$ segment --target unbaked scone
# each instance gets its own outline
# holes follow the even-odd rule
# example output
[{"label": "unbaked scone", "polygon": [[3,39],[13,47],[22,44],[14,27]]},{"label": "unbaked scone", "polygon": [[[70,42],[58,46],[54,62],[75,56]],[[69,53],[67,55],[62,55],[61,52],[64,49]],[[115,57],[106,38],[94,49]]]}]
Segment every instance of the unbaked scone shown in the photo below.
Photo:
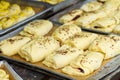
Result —
[{"label": "unbaked scone", "polygon": [[[48,33],[52,28],[53,26],[52,22],[51,22],[47,20],[36,20],[32,22],[31,22],[25,26],[24,31],[25,32],[35,37],[39,37],[44,35]],[[20,34],[23,35],[25,36],[25,34]]]},{"label": "unbaked scone", "polygon": [[83,12],[83,10],[79,9],[75,9],[77,10],[74,10],[60,17],[59,22],[64,23],[65,23],[75,20],[81,16]]},{"label": "unbaked scone", "polygon": [[65,41],[65,43],[74,47],[85,50],[86,49],[87,49],[92,42],[96,39],[98,35],[93,33],[82,32],[78,34],[76,34],[73,36],[69,38]]},{"label": "unbaked scone", "polygon": [[81,54],[84,52],[80,49],[74,48],[70,46],[66,45],[64,45],[58,49],[46,58],[43,62],[43,64],[44,64],[49,67],[51,67],[55,69],[58,69],[63,67],[69,64],[70,64],[70,62],[74,60],[76,58]]},{"label": "unbaked scone", "polygon": [[97,1],[93,1],[89,2],[83,5],[83,6],[80,8],[86,12],[90,12],[95,11],[99,9],[100,9],[103,4]]},{"label": "unbaked scone", "polygon": [[74,35],[81,32],[81,29],[77,26],[74,24],[67,24],[63,25],[58,28],[53,32],[52,36],[56,39],[63,43],[64,43],[65,40]]},{"label": "unbaked scone", "polygon": [[[105,57],[104,59],[108,59],[113,57],[119,54],[119,52],[116,52],[116,48],[118,49],[120,47],[120,38],[118,37],[113,36],[113,38],[112,37],[107,37],[107,36],[100,36],[96,40],[94,40],[94,42],[90,45],[89,50],[92,50],[92,51],[98,51],[98,52],[101,52],[104,53]],[[118,46],[116,47],[116,46]],[[117,47],[118,47],[118,48]]]},{"label": "unbaked scone", "polygon": [[67,74],[76,76],[80,76],[87,75],[91,73],[95,70],[99,68],[101,66],[104,56],[103,54],[98,52],[86,51],[86,52],[82,54],[73,61],[72,61],[70,65],[63,68],[62,71]]},{"label": "unbaked scone", "polygon": [[19,36],[15,36],[11,38],[9,38],[6,40],[1,41],[0,44],[0,49],[1,53],[5,55],[10,56],[17,54],[17,53],[21,47],[31,40],[30,38],[26,37]]},{"label": "unbaked scone", "polygon": [[48,36],[44,37],[41,37],[37,39],[35,39],[25,45],[19,50],[19,55],[23,58],[27,60],[25,61],[36,62],[41,61],[42,60],[50,54],[55,50],[58,48],[59,48],[59,42],[52,37]]}]

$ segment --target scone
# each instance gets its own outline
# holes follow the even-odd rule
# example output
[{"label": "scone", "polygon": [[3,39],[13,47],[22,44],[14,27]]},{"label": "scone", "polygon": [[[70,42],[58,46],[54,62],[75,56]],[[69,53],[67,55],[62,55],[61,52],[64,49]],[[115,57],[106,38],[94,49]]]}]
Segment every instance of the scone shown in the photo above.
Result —
[{"label": "scone", "polygon": [[25,61],[36,62],[41,61],[42,60],[50,54],[55,50],[58,48],[59,48],[59,42],[57,41],[52,37],[47,36],[45,37],[41,37],[37,39],[33,40],[25,45],[19,50],[19,55],[23,58],[27,60]]},{"label": "scone", "polygon": [[8,17],[19,14],[21,11],[21,9],[19,5],[15,4],[11,5],[10,9],[7,11],[9,11],[7,15],[9,15],[6,17]]},{"label": "scone", "polygon": [[120,4],[120,1],[118,0],[108,0],[102,5],[104,6],[99,7],[101,8],[93,12],[87,13],[86,13],[76,20],[75,19],[75,24],[80,26],[84,26],[83,27],[88,25],[97,20],[98,19],[105,17],[106,17],[112,13],[110,12],[112,12],[116,11]]},{"label": "scone", "polygon": [[19,36],[15,36],[11,38],[9,38],[6,40],[1,41],[0,44],[0,49],[1,53],[5,55],[10,56],[17,54],[17,53],[21,47],[31,40],[30,38],[26,37]]},{"label": "scone", "polygon": [[81,29],[77,26],[74,24],[67,24],[63,25],[58,28],[53,32],[52,36],[59,41],[63,43],[64,43],[65,40],[74,35],[77,33],[80,33],[81,31]]},{"label": "scone", "polygon": [[84,52],[80,49],[74,48],[67,45],[64,45],[58,49],[46,58],[43,62],[43,64],[44,64],[49,67],[51,67],[55,69],[58,69],[63,67],[69,64],[70,64],[70,62],[74,60],[76,58],[81,54]]},{"label": "scone", "polygon": [[[24,31],[25,32],[29,34],[35,36],[33,37],[38,37],[42,36],[46,34],[51,30],[53,26],[52,22],[51,22],[47,20],[36,20],[32,22],[31,22],[25,26]],[[21,33],[21,35],[22,35],[22,34]],[[24,35],[24,34],[23,33],[23,35]]]},{"label": "scone", "polygon": [[103,4],[97,1],[93,1],[89,2],[83,5],[83,6],[80,8],[86,12],[90,12],[95,11],[99,9],[100,9]]},{"label": "scone", "polygon": [[82,32],[78,34],[76,34],[73,36],[69,38],[65,41],[65,43],[74,47],[85,50],[86,49],[87,49],[92,42],[96,39],[98,35],[93,33]]},{"label": "scone", "polygon": [[112,31],[116,25],[116,21],[115,18],[111,17],[103,17],[105,18],[101,18],[97,20],[90,24],[90,28],[93,29],[107,32],[112,32]]},{"label": "scone", "polygon": [[83,27],[88,25],[91,24],[91,23],[99,18],[104,17],[107,15],[105,14],[107,13],[103,12],[99,11],[101,12],[91,13],[86,13],[82,15],[82,16],[77,19],[76,19],[74,23],[79,26],[82,26]]},{"label": "scone", "polygon": [[[116,52],[116,48],[119,50],[120,49],[120,38],[118,37],[114,37],[113,35],[113,38],[112,38],[105,36],[100,36],[90,45],[89,50],[94,51],[96,51],[104,53],[105,57],[104,59],[108,59],[113,57],[119,54],[119,52]],[[114,38],[116,39],[113,39]],[[118,47],[116,47],[116,46],[117,46]],[[118,49],[118,48],[119,48],[119,49]]]},{"label": "scone", "polygon": [[75,9],[77,10],[74,10],[60,17],[59,22],[64,23],[65,23],[76,20],[78,18],[82,15],[83,11],[84,10],[79,9]]},{"label": "scone", "polygon": [[101,66],[104,56],[103,54],[98,52],[86,51],[86,52],[82,54],[73,61],[72,61],[70,65],[63,68],[62,71],[67,74],[77,76],[82,76],[87,75],[91,73],[95,70],[99,68]]}]

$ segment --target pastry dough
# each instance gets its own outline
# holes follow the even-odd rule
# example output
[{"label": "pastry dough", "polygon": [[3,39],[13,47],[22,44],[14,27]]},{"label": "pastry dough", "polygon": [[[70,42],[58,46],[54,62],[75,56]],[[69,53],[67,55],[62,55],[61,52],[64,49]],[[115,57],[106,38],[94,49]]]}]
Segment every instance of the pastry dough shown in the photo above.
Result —
[{"label": "pastry dough", "polygon": [[0,11],[3,10],[8,9],[10,5],[10,3],[5,1],[0,1]]},{"label": "pastry dough", "polygon": [[[51,30],[53,26],[52,22],[51,22],[47,20],[36,20],[30,23],[25,26],[24,31],[25,32],[29,34],[35,36],[33,37],[37,37],[42,36],[46,34]],[[21,35],[22,35],[22,34],[21,33]],[[24,35],[24,34],[23,33],[23,35]]]},{"label": "pastry dough", "polygon": [[47,36],[45,37],[41,37],[30,42],[25,45],[20,49],[19,54],[21,57],[26,59],[26,61],[35,62],[41,61],[42,60],[50,54],[55,50],[58,48],[59,48],[59,42],[57,41],[52,37]]},{"label": "pastry dough", "polygon": [[44,64],[49,67],[51,67],[55,69],[58,69],[63,67],[67,65],[81,54],[83,53],[83,51],[79,49],[75,48],[73,48],[67,45],[63,45],[63,46],[59,48],[59,49],[54,52],[43,61],[43,65]]},{"label": "pastry dough", "polygon": [[106,28],[100,28],[96,26],[97,27],[92,27],[91,29],[100,31],[105,32],[109,32],[107,33],[111,32],[112,32],[112,31],[116,25],[112,25]]},{"label": "pastry dough", "polygon": [[72,61],[70,65],[63,68],[62,70],[65,74],[66,73],[70,75],[80,76],[83,75],[81,76],[86,75],[87,75],[91,73],[95,70],[99,68],[101,66],[104,56],[103,54],[98,52],[86,51],[86,52],[82,54],[77,58],[73,61]]},{"label": "pastry dough", "polygon": [[115,43],[114,48],[114,49],[117,54],[115,55],[120,54],[120,36],[114,35],[110,35],[109,37],[114,40]]},{"label": "pastry dough", "polygon": [[106,13],[104,12],[99,11],[101,12],[91,13],[86,13],[82,16],[80,18],[76,19],[74,23],[77,25],[82,26],[87,26],[88,25],[99,18],[105,17],[106,15]]},{"label": "pastry dough", "polygon": [[5,29],[13,25],[14,23],[15,25],[15,19],[13,18],[7,18],[9,17],[1,19],[1,21],[0,21],[2,24],[2,28]]},{"label": "pastry dough", "polygon": [[107,32],[111,32],[114,28],[116,26],[116,22],[117,23],[115,18],[113,17],[103,17],[105,18],[101,18],[95,21],[89,25],[91,29],[99,30],[102,31]]},{"label": "pastry dough", "polygon": [[16,19],[16,23],[26,19],[27,18],[32,16],[35,15],[35,12],[32,7],[27,7],[21,11],[18,15],[12,16]]},{"label": "pastry dough", "polygon": [[56,39],[63,43],[64,43],[65,40],[74,35],[77,33],[80,33],[81,31],[81,29],[77,26],[74,24],[65,24],[67,25],[63,25],[58,28],[53,32],[52,36]]},{"label": "pastry dough", "polygon": [[120,24],[119,24],[113,29],[113,33],[120,34]]},{"label": "pastry dough", "polygon": [[17,54],[17,53],[21,47],[31,40],[30,38],[26,37],[19,36],[15,36],[6,40],[4,40],[0,42],[0,50],[2,53],[3,54],[9,56],[11,56]]},{"label": "pastry dough", "polygon": [[[7,17],[8,17],[19,14],[21,11],[20,6],[16,4],[13,4],[13,5],[6,9],[2,10],[0,10],[0,19]],[[10,5],[8,4],[7,2],[6,7]]]},{"label": "pastry dough", "polygon": [[100,9],[103,4],[97,1],[92,1],[90,2],[85,4],[80,8],[86,12],[96,11],[96,10]]},{"label": "pastry dough", "polygon": [[0,80],[11,80],[9,78],[9,74],[7,74],[5,70],[1,69],[0,70]]},{"label": "pastry dough", "polygon": [[28,33],[24,31],[22,31],[18,34],[25,37],[28,37],[32,39],[38,38],[39,37],[35,37],[35,36]]},{"label": "pastry dough", "polygon": [[115,12],[113,11],[117,10],[118,6],[120,5],[120,1],[118,0],[107,0],[101,8],[93,12],[87,13],[86,13],[82,16],[76,20],[75,19],[75,24],[76,24],[80,26],[86,26],[93,22],[94,21],[100,18],[106,17],[108,15],[112,12]]},{"label": "pastry dough", "polygon": [[102,8],[101,6],[101,11],[104,10],[107,14],[111,14],[110,13],[115,11],[116,9],[117,11],[118,6],[119,8],[120,2],[119,0],[107,0],[103,6]]},{"label": "pastry dough", "polygon": [[59,22],[64,23],[71,22],[69,21],[75,20],[81,16],[83,12],[83,10],[79,9],[75,9],[77,10],[74,10],[70,12],[69,13],[64,15],[61,17],[60,16]]},{"label": "pastry dough", "polygon": [[115,24],[116,22],[116,20],[114,18],[110,17],[104,17],[106,18],[101,18],[93,22],[90,26],[96,28],[94,27],[101,28],[106,28],[110,26]]},{"label": "pastry dough", "polygon": [[88,48],[89,46],[93,41],[94,40],[97,38],[97,34],[92,33],[82,32],[83,33],[76,34],[70,38],[65,41],[65,43],[80,49],[83,49],[84,50]]},{"label": "pastry dough", "polygon": [[7,18],[8,17],[19,14],[21,11],[21,9],[19,5],[15,4],[13,4],[10,8],[8,13],[7,16],[8,14]]},{"label": "pastry dough", "polygon": [[[119,54],[119,52],[116,52],[116,48],[118,49],[120,45],[120,39],[118,38],[114,40],[114,39],[110,38],[110,37],[106,37],[106,36],[100,36],[90,45],[89,50],[92,50],[92,51],[98,51],[98,52],[101,52],[104,53],[105,57],[104,59],[108,59],[117,55]],[[116,46],[118,46],[116,47]],[[116,38],[116,37],[115,37]],[[117,47],[118,47],[118,48]]]}]

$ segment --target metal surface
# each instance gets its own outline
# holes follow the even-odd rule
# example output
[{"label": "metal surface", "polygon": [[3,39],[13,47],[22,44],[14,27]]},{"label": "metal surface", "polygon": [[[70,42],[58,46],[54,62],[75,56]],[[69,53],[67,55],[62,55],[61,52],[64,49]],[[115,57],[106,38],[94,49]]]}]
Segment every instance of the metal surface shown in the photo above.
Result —
[{"label": "metal surface", "polygon": [[4,66],[7,70],[7,72],[8,70],[10,74],[8,74],[12,76],[14,80],[23,80],[12,68],[6,61],[0,61],[0,66]]},{"label": "metal surface", "polygon": [[[59,22],[59,18],[64,15],[72,11],[72,10],[79,9],[80,9],[81,6],[87,3],[93,1],[97,1],[95,0],[79,0],[78,3],[64,10],[49,18],[50,20],[54,21]],[[105,32],[97,30],[90,29],[82,27],[80,28],[84,31],[86,31],[96,33],[104,34],[108,34],[107,35],[111,33],[107,32]]]},{"label": "metal surface", "polygon": [[116,68],[118,69],[114,71],[108,75],[101,79],[102,80],[120,80],[120,67],[118,68]]},{"label": "metal surface", "polygon": [[46,3],[41,2],[37,2],[26,0],[5,0],[11,3],[13,3],[21,5],[30,6],[34,9],[35,8],[44,8],[43,11],[38,12],[34,15],[22,21],[21,21],[18,23],[10,27],[3,30],[0,30],[0,36],[2,36],[2,35],[14,30],[15,29],[19,27],[21,27],[19,26],[25,24],[25,23],[30,21],[38,17],[40,18],[44,18],[45,16],[45,14],[48,14],[46,13],[52,10],[52,6]]},{"label": "metal surface", "polygon": [[[57,78],[60,80],[76,80],[72,78],[64,75],[62,74],[56,73],[58,72],[51,71],[42,67],[38,67],[32,64],[25,62],[14,59],[11,58],[3,55],[4,56],[0,56],[0,59],[6,60],[11,63],[13,64],[27,68],[33,70],[37,72],[39,72],[43,74],[49,75]],[[13,63],[13,62],[14,62],[15,63]]]},{"label": "metal surface", "polygon": [[53,7],[53,12],[56,12],[70,6],[75,4],[81,0],[65,0],[65,1],[58,4]]},{"label": "metal surface", "polygon": [[97,74],[89,78],[88,80],[98,80],[102,78],[110,73],[114,71],[119,67],[120,67],[120,55],[119,55],[115,57],[102,68]]},{"label": "metal surface", "polygon": [[[70,6],[80,1],[80,0],[65,0],[64,1],[57,4],[50,4],[51,5],[53,6],[53,12],[56,12]],[[29,1],[42,2],[42,1],[38,1],[38,0],[29,0]],[[47,2],[46,2],[47,3]],[[49,3],[48,4],[49,4]]]},{"label": "metal surface", "polygon": [[[4,59],[10,62],[15,62],[12,64],[14,64],[26,67],[26,68],[31,69],[35,71],[40,72],[53,76],[60,78],[58,79],[67,80],[74,80],[74,78],[70,76],[67,76],[61,73],[59,73],[53,70],[49,70],[49,69],[43,67],[37,66],[28,62],[23,61],[15,59],[11,57],[5,56],[0,54],[0,58]],[[98,73],[94,75],[87,80],[98,80],[112,72],[117,69],[120,65],[120,55],[119,55],[115,57],[106,64],[106,65],[101,68],[99,72],[96,72]],[[14,31],[13,31],[8,34],[1,37],[0,36],[0,41],[1,41],[8,38],[13,36],[17,34],[21,31],[22,31],[25,25],[23,26],[22,26]],[[55,26],[56,25],[62,25],[58,23],[56,23],[58,22],[53,22]]]},{"label": "metal surface", "polygon": [[[14,64],[13,62],[9,62],[10,66],[14,69],[15,72],[21,76],[23,80],[62,80],[64,79],[60,79],[56,77],[52,76],[49,75],[44,73],[40,72],[37,71],[37,72],[33,69],[34,70],[30,69],[29,69],[23,66],[20,66],[22,65],[18,63]],[[2,59],[0,58],[0,60],[4,60]]]}]

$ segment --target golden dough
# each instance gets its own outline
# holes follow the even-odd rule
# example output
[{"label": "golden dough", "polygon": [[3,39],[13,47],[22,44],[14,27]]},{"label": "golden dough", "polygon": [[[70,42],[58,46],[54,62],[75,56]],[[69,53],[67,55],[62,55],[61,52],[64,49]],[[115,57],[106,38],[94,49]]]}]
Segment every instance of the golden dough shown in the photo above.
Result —
[{"label": "golden dough", "polygon": [[50,54],[55,50],[58,48],[59,48],[59,42],[54,39],[53,37],[48,36],[46,37],[41,37],[37,39],[35,39],[25,45],[19,50],[19,55],[23,58],[27,60],[25,61],[36,62],[41,61],[42,60]]},{"label": "golden dough", "polygon": [[80,76],[87,75],[91,73],[95,70],[99,68],[101,66],[104,56],[103,54],[98,52],[86,51],[86,52],[80,55],[79,54],[79,58],[78,56],[74,61],[72,61],[70,65],[63,68],[62,71],[67,74],[76,76]]},{"label": "golden dough", "polygon": [[63,67],[69,64],[70,64],[70,62],[74,60],[76,58],[81,54],[84,52],[80,49],[74,48],[73,48],[67,45],[64,45],[58,49],[46,58],[43,62],[43,64],[44,64],[49,67],[51,67],[55,69],[58,69]]},{"label": "golden dough", "polygon": [[15,36],[11,38],[9,38],[6,40],[4,40],[0,42],[0,50],[2,53],[3,54],[9,56],[11,56],[17,54],[17,53],[21,47],[31,40],[30,38],[26,37],[19,36]]}]

